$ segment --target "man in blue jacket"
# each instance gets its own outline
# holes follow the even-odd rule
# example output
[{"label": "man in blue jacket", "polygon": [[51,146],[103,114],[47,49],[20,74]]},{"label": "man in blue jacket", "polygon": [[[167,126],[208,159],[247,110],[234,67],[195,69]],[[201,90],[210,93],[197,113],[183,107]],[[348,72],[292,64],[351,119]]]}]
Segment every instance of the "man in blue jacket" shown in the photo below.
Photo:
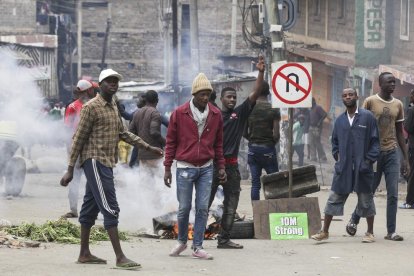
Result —
[{"label": "man in blue jacket", "polygon": [[380,151],[379,136],[376,119],[370,111],[357,107],[357,92],[351,88],[345,88],[342,93],[342,99],[347,110],[339,116],[334,125],[334,129],[332,135],[332,150],[333,156],[336,161],[335,166],[335,171],[330,194],[325,209],[325,216],[323,228],[319,233],[312,236],[311,238],[318,241],[329,239],[329,227],[333,216],[343,216],[344,205],[350,193],[356,192],[358,197],[358,202],[356,210],[358,215],[367,219],[368,228],[361,242],[370,243],[375,241],[373,230],[374,217],[376,213],[373,197],[374,192],[373,183],[374,178],[373,163],[378,159]]}]

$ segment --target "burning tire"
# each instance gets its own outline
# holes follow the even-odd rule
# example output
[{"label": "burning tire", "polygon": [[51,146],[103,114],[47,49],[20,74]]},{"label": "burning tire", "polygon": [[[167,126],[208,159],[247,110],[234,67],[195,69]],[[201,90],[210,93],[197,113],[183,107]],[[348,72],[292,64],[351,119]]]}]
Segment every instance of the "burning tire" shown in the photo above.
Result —
[{"label": "burning tire", "polygon": [[26,171],[26,165],[24,159],[19,157],[13,157],[7,164],[4,171],[5,183],[5,190],[6,196],[10,195],[13,196],[17,196],[21,193],[25,181]]},{"label": "burning tire", "polygon": [[234,222],[232,229],[230,232],[230,238],[235,239],[250,239],[254,238],[254,226],[253,221],[249,220],[244,220],[246,221],[238,221]]}]

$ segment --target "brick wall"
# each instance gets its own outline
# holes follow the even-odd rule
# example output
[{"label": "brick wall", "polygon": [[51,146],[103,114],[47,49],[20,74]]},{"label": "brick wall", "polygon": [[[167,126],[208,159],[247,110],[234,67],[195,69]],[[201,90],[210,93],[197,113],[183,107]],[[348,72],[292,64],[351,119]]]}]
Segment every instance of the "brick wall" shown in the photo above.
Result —
[{"label": "brick wall", "polygon": [[[145,0],[130,0],[116,1],[110,0],[110,14],[112,23],[106,59],[108,66],[118,71],[128,80],[159,80],[164,78],[164,41],[162,37],[162,24],[159,20],[160,7],[159,1]],[[198,1],[200,64],[200,71],[204,72],[212,79],[217,72],[213,67],[221,65],[217,55],[230,55],[231,17],[232,1]],[[105,31],[109,7],[95,7],[93,8],[83,8],[82,24],[84,34],[82,48],[82,58],[84,66],[82,70],[82,75],[89,75],[96,79],[100,70],[99,66],[102,55],[103,35]],[[238,10],[236,55],[250,55],[258,53],[246,45],[242,37],[242,20],[239,7]],[[192,72],[190,64],[185,59],[180,64],[180,81],[190,83],[196,72]],[[180,30],[181,17],[181,4],[189,4],[188,0],[179,1],[179,8],[178,25]],[[181,39],[179,29],[179,44]]]},{"label": "brick wall", "polygon": [[27,34],[34,33],[36,29],[36,0],[0,0],[0,33],[4,35],[13,34]]}]

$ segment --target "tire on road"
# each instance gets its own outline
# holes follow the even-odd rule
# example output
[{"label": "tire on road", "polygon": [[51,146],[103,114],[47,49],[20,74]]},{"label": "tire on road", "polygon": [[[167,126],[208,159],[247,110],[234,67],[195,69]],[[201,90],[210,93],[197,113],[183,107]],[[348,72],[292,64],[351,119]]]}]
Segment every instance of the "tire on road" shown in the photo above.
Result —
[{"label": "tire on road", "polygon": [[23,188],[25,180],[26,172],[26,164],[23,158],[17,157],[13,157],[6,165],[4,172],[5,182],[5,192],[7,197],[9,195],[14,196],[18,196],[21,192]]},{"label": "tire on road", "polygon": [[244,220],[246,221],[238,221],[234,222],[232,229],[230,232],[230,238],[233,239],[250,239],[254,238],[254,226],[253,221],[249,220]]}]

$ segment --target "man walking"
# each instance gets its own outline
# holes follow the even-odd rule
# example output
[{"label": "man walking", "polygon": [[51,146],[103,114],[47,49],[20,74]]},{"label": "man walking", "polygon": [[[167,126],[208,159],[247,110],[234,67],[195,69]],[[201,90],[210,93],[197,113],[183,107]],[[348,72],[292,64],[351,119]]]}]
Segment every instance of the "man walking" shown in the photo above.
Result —
[{"label": "man walking", "polygon": [[[146,142],[152,146],[162,148],[165,146],[165,138],[161,136],[161,113],[156,109],[158,102],[158,93],[153,90],[148,90],[145,95],[145,106],[141,108],[134,113],[133,119],[130,125],[129,130],[140,137]],[[153,175],[155,173],[154,169],[158,168],[161,162],[161,156],[150,151],[143,149],[138,152],[138,160],[143,167],[151,170]]]},{"label": "man walking", "polygon": [[220,182],[226,182],[226,174],[224,169],[223,146],[223,122],[219,110],[208,101],[213,88],[204,73],[199,73],[192,83],[192,99],[179,107],[172,113],[167,133],[164,165],[165,167],[164,182],[167,187],[171,187],[172,174],[171,167],[174,159],[177,160],[176,180],[177,184],[177,197],[179,204],[179,208],[177,216],[178,222],[178,244],[170,251],[170,256],[177,256],[187,248],[189,216],[192,202],[193,186],[195,190],[195,217],[192,256],[199,259],[213,259],[213,256],[205,251],[202,246],[208,217],[208,207],[213,177],[213,161],[217,165]]},{"label": "man walking", "polygon": [[334,167],[335,169],[331,190],[325,209],[325,215],[323,228],[319,233],[312,236],[311,238],[318,241],[329,239],[329,229],[333,216],[343,216],[344,205],[350,193],[356,192],[358,197],[358,203],[356,209],[356,213],[361,217],[366,217],[368,228],[361,242],[370,243],[375,241],[373,229],[374,217],[376,213],[373,197],[374,192],[373,187],[374,172],[373,171],[373,163],[377,160],[380,151],[378,130],[376,120],[372,113],[364,109],[358,109],[357,104],[357,92],[351,88],[343,89],[342,95],[342,99],[347,110],[339,116],[335,122],[332,137],[332,153],[336,162]]},{"label": "man walking", "polygon": [[122,251],[119,239],[117,226],[120,209],[117,202],[113,176],[113,168],[117,162],[118,150],[117,146],[120,139],[162,155],[162,150],[151,146],[125,129],[119,116],[119,112],[113,96],[117,91],[121,75],[111,69],[101,71],[99,78],[101,93],[82,107],[79,124],[74,137],[67,171],[60,181],[61,186],[67,186],[73,178],[75,162],[79,157],[79,163],[83,168],[87,181],[84,199],[79,219],[81,226],[81,245],[78,263],[89,264],[103,264],[107,262],[91,254],[89,247],[90,228],[94,225],[99,211],[104,215],[104,226],[107,231],[116,255],[116,268],[127,269],[141,268],[139,264],[128,259]]},{"label": "man walking", "polygon": [[[84,80],[80,80],[77,84],[76,91],[76,95],[78,95],[78,99],[73,102],[69,104],[65,111],[64,123],[68,129],[71,134],[71,140],[76,130],[80,119],[80,114],[82,107],[86,102],[95,97],[94,86],[90,81]],[[80,183],[82,173],[82,169],[80,167],[79,162],[76,162],[74,169],[73,179],[69,187],[68,195],[70,208],[70,212],[66,213],[63,217],[68,218],[74,218],[78,217],[78,202]],[[68,146],[68,152],[70,152],[70,146]],[[71,142],[67,143],[71,145]]]},{"label": "man walking", "polygon": [[[404,157],[401,167],[401,172],[404,176],[409,174],[408,157],[402,130],[403,128],[404,114],[402,102],[392,96],[395,88],[395,78],[390,72],[382,72],[379,77],[380,92],[365,99],[363,107],[372,112],[377,121],[379,131],[380,145],[380,155],[377,164],[377,168],[373,190],[374,191],[378,188],[383,174],[385,175],[385,179],[387,192],[387,210],[386,214],[387,226],[387,234],[384,238],[387,240],[398,241],[402,241],[404,238],[396,233],[396,218],[398,199],[398,186],[400,162],[399,154],[397,150],[398,145],[400,147]],[[353,236],[356,232],[360,217],[355,210],[346,228],[347,233]]]},{"label": "man walking", "polygon": [[[409,106],[407,110],[407,117],[404,123],[404,128],[408,135],[408,148],[409,164],[410,168],[414,168],[414,89],[412,89],[410,93],[410,102]],[[407,193],[405,202],[400,205],[399,208],[404,209],[414,209],[414,170],[411,169],[407,182]]]},{"label": "man walking", "polygon": [[230,232],[233,225],[241,191],[240,184],[241,179],[238,167],[238,157],[240,142],[246,128],[249,116],[261,92],[261,87],[263,83],[263,79],[265,68],[264,58],[260,55],[259,62],[255,65],[259,71],[254,90],[242,104],[236,107],[237,95],[235,89],[228,87],[222,88],[221,95],[222,108],[221,112],[223,119],[223,149],[224,153],[227,182],[220,183],[217,171],[220,168],[216,165],[211,193],[209,205],[210,207],[220,184],[222,185],[224,194],[223,209],[223,213],[221,221],[221,228],[218,237],[218,243],[217,248],[230,249],[243,249],[242,245],[235,243],[230,240]]},{"label": "man walking", "polygon": [[312,98],[312,107],[310,111],[310,116],[309,139],[309,143],[310,157],[311,161],[318,161],[326,162],[327,160],[326,155],[321,142],[321,137],[323,125],[323,122],[327,116],[327,114],[322,107],[316,104],[315,98]]},{"label": "man walking", "polygon": [[275,147],[280,137],[279,131],[280,113],[278,109],[272,108],[271,104],[268,102],[269,90],[269,84],[263,80],[260,95],[248,119],[248,123],[247,138],[249,142],[248,147],[248,162],[250,169],[252,179],[251,196],[251,200],[260,200],[260,196],[261,184],[260,179],[263,168],[267,174],[278,172],[278,168],[277,155]]}]

